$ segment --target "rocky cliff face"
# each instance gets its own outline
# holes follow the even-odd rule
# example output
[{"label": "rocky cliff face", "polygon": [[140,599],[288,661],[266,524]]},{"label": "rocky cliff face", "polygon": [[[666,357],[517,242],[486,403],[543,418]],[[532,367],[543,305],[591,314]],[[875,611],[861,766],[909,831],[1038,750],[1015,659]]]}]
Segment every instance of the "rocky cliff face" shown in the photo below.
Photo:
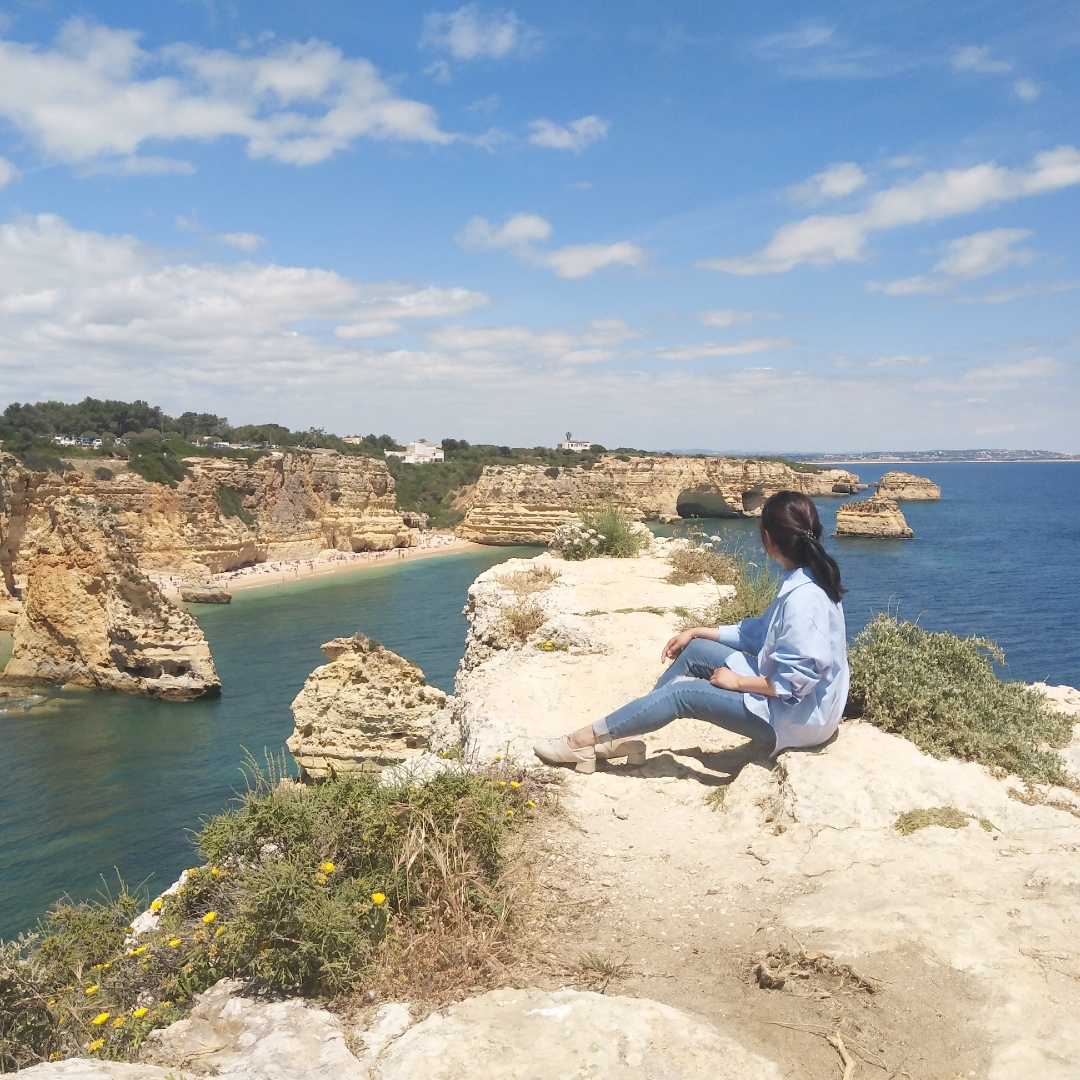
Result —
[{"label": "rocky cliff face", "polygon": [[895,500],[924,501],[940,500],[941,496],[941,487],[927,478],[900,471],[891,471],[884,474],[878,484],[876,493],[880,496]]},{"label": "rocky cliff face", "polygon": [[338,638],[321,646],[329,662],[311,673],[292,705],[296,728],[287,741],[288,748],[307,777],[318,779],[349,772],[375,770],[404,761],[426,749],[433,715],[446,705],[446,695],[436,687],[428,686],[420,668],[358,633],[350,638]]},{"label": "rocky cliff face", "polygon": [[381,550],[413,544],[417,533],[405,525],[395,506],[394,482],[383,461],[323,451],[262,456],[250,464],[244,459],[190,459],[190,475],[175,487],[146,481],[117,463],[109,463],[112,479],[99,479],[93,474],[98,461],[78,462],[76,468],[63,473],[28,471],[9,456],[0,460],[0,563],[11,575],[20,573],[21,536],[35,520],[43,518],[53,500],[64,495],[95,499],[113,509],[143,571],[174,573],[193,580],[255,562],[289,558],[310,558],[328,547],[343,550]]},{"label": "rocky cliff face", "polygon": [[467,539],[490,544],[547,543],[558,525],[572,518],[577,510],[600,504],[609,498],[629,508],[635,516],[650,520],[679,521],[680,498],[701,503],[701,516],[756,516],[767,497],[782,489],[799,490],[813,496],[832,496],[834,484],[857,484],[858,476],[836,469],[812,473],[796,472],[782,462],[719,458],[631,458],[625,462],[609,454],[590,470],[579,466],[559,469],[555,477],[540,465],[487,466],[469,498],[458,534]]},{"label": "rocky cliff face", "polygon": [[114,515],[91,501],[63,498],[52,501],[44,513],[36,516],[21,541],[27,578],[13,632],[13,654],[3,674],[8,681],[68,683],[176,700],[188,700],[217,693],[221,687],[203,633],[190,615],[168,603],[140,571],[131,548]]},{"label": "rocky cliff face", "polygon": [[837,524],[835,536],[842,537],[892,538],[910,539],[914,537],[914,532],[908,525],[896,502],[889,498],[876,495],[869,499],[842,505],[837,511]]}]

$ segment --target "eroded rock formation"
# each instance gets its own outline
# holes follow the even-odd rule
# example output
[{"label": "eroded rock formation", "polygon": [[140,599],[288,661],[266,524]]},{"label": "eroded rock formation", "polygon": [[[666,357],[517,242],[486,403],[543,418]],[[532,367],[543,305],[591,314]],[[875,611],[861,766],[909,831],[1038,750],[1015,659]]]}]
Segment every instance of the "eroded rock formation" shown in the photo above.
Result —
[{"label": "eroded rock formation", "polygon": [[427,746],[433,716],[447,703],[446,695],[437,688],[426,684],[422,669],[359,633],[350,638],[337,638],[320,647],[330,662],[314,670],[292,704],[295,728],[286,745],[305,774],[315,780],[342,773],[380,769],[422,752]]},{"label": "eroded rock formation", "polygon": [[837,508],[837,526],[834,535],[840,537],[889,538],[909,539],[914,537],[914,533],[907,523],[895,500],[876,495],[869,499],[845,504]]},{"label": "eroded rock formation", "polygon": [[941,496],[941,487],[927,478],[900,471],[890,471],[883,475],[877,486],[877,494],[894,500],[923,501],[939,500]]},{"label": "eroded rock formation", "polygon": [[555,470],[536,465],[487,466],[467,500],[465,516],[457,531],[463,538],[489,544],[548,543],[556,527],[574,516],[575,512],[611,500],[628,508],[638,519],[680,521],[680,503],[697,503],[699,516],[756,516],[767,497],[782,489],[798,490],[814,496],[832,496],[834,484],[858,484],[858,476],[838,469],[798,473],[782,462],[724,458],[638,457],[623,461],[613,455],[605,455],[591,470],[578,466]]},{"label": "eroded rock formation", "polygon": [[91,501],[65,498],[53,500],[22,538],[26,577],[23,600],[13,631],[13,654],[3,674],[8,681],[68,683],[176,700],[190,700],[219,692],[220,685],[205,637],[192,617],[168,602],[139,569],[129,543],[113,514]]}]

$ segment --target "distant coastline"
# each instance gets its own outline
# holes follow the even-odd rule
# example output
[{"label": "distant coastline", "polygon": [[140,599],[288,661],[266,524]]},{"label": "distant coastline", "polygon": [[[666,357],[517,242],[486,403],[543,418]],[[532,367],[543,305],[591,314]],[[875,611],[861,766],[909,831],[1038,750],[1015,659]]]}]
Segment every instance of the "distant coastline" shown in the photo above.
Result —
[{"label": "distant coastline", "polygon": [[1072,455],[1048,451],[977,450],[939,451],[856,452],[825,454],[785,454],[790,460],[813,464],[829,465],[842,464],[928,464],[961,463],[1056,462],[1080,461],[1080,455]]}]

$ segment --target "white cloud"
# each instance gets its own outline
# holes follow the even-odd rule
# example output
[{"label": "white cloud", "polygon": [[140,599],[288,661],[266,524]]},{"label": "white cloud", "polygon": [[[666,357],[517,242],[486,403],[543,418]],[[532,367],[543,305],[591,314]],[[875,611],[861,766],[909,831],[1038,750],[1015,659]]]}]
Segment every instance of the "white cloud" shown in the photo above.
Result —
[{"label": "white cloud", "polygon": [[1015,81],[1013,85],[1013,93],[1024,102],[1031,102],[1037,99],[1041,93],[1041,87],[1032,80],[1028,78],[1022,78]]},{"label": "white cloud", "polygon": [[560,277],[575,279],[583,278],[609,265],[637,265],[644,257],[644,250],[626,241],[606,245],[597,243],[569,245],[553,250],[538,249],[533,244],[546,242],[553,229],[547,220],[536,215],[522,213],[513,216],[500,226],[496,226],[481,217],[474,217],[455,239],[467,251],[506,249],[522,261],[551,269]]},{"label": "white cloud", "polygon": [[866,241],[871,233],[971,213],[992,204],[1051,192],[1080,184],[1080,152],[1070,145],[1037,154],[1030,167],[1007,168],[986,162],[969,168],[925,173],[914,180],[901,182],[871,195],[864,210],[844,215],[817,215],[780,227],[764,250],[751,256],[702,260],[696,265],[744,276],[786,272],[803,263],[827,265],[838,261],[861,261]]},{"label": "white cloud", "polygon": [[836,359],[835,366],[842,368],[862,367],[872,369],[895,368],[901,367],[922,366],[932,361],[933,357],[929,354],[914,356],[903,354],[898,354],[890,356],[874,358],[867,360],[856,360],[846,356],[842,356]]},{"label": "white cloud", "polygon": [[824,170],[798,184],[788,187],[787,192],[792,201],[806,206],[815,206],[827,200],[845,196],[863,187],[869,178],[857,164],[850,162],[841,162],[829,166]]},{"label": "white cloud", "polygon": [[989,74],[1000,74],[1010,72],[1013,67],[1013,62],[1005,60],[996,60],[991,57],[992,49],[987,46],[968,45],[955,49],[952,55],[952,65],[955,70]]},{"label": "white cloud", "polygon": [[541,47],[542,40],[538,32],[518,18],[513,11],[494,11],[486,15],[481,12],[477,3],[470,3],[451,13],[432,12],[426,17],[421,42],[421,47],[448,52],[455,60],[470,61],[482,58],[500,59],[516,55],[527,55]]},{"label": "white cloud", "polygon": [[783,317],[778,313],[765,311],[743,311],[732,309],[712,309],[696,313],[696,317],[704,326],[717,327],[727,327],[763,319],[775,319]]},{"label": "white cloud", "polygon": [[491,115],[499,108],[501,101],[500,97],[496,92],[484,98],[476,100],[466,107],[466,111],[475,114]]},{"label": "white cloud", "polygon": [[399,96],[367,60],[346,58],[337,47],[316,41],[286,43],[243,53],[178,44],[152,51],[141,48],[136,31],[115,30],[72,17],[63,25],[51,49],[0,39],[0,116],[36,145],[47,159],[81,166],[83,171],[146,172],[191,171],[191,164],[162,157],[138,157],[145,142],[206,141],[229,135],[246,141],[248,155],[304,166],[323,161],[361,137],[447,143],[454,137],[440,129],[432,107]]},{"label": "white cloud", "polygon": [[0,157],[0,190],[14,179],[17,179],[21,174],[17,167],[6,158]]},{"label": "white cloud", "polygon": [[174,216],[174,226],[177,231],[197,233],[203,231],[204,227],[196,210],[192,210],[190,215],[179,214]]},{"label": "white cloud", "polygon": [[1038,379],[1061,372],[1064,366],[1054,357],[1039,357],[1025,360],[997,363],[968,370],[964,376],[965,380],[999,388],[1003,386],[1017,386],[1026,381]]},{"label": "white cloud", "polygon": [[1054,282],[1032,283],[1016,287],[1008,287],[981,294],[956,297],[952,302],[956,304],[998,304],[1037,296],[1052,295],[1059,292],[1080,290],[1080,280],[1068,279]]},{"label": "white cloud", "polygon": [[214,239],[218,242],[245,252],[251,253],[266,243],[266,239],[260,235],[248,232],[231,232],[217,235]]},{"label": "white cloud", "polygon": [[644,333],[617,319],[589,321],[584,331],[576,333],[564,330],[535,331],[521,326],[489,328],[450,326],[428,333],[429,344],[435,349],[453,352],[465,359],[477,362],[496,362],[502,359],[536,357],[548,362],[578,365],[609,361],[621,355],[613,348],[626,341],[643,337]]},{"label": "white cloud", "polygon": [[656,350],[654,354],[661,359],[676,361],[689,361],[711,357],[722,357],[755,354],[794,345],[792,340],[779,337],[756,337],[733,343],[711,343]]},{"label": "white cloud", "polygon": [[1036,258],[1036,253],[1027,248],[1016,249],[1014,245],[1031,235],[1031,230],[999,228],[951,240],[943,246],[944,255],[933,268],[940,276],[936,278],[917,276],[886,283],[869,282],[868,290],[892,295],[907,295],[917,293],[938,293],[949,291],[957,280],[971,280],[994,273],[1010,265],[1027,265]]},{"label": "white cloud", "polygon": [[588,115],[563,126],[543,118],[530,122],[532,133],[529,137],[529,142],[535,145],[549,148],[569,150],[579,152],[593,142],[605,137],[611,124],[596,115]]}]

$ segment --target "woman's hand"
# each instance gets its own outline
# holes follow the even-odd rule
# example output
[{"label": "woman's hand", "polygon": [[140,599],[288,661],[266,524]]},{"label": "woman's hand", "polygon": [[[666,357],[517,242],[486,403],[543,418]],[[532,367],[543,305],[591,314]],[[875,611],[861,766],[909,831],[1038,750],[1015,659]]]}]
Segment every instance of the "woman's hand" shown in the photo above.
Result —
[{"label": "woman's hand", "polygon": [[712,685],[719,688],[735,691],[742,690],[743,677],[738,674],[730,668],[722,666],[714,670],[709,680]]},{"label": "woman's hand", "polygon": [[697,635],[694,629],[688,629],[676,635],[669,640],[663,649],[661,658],[662,662],[675,659]]}]

